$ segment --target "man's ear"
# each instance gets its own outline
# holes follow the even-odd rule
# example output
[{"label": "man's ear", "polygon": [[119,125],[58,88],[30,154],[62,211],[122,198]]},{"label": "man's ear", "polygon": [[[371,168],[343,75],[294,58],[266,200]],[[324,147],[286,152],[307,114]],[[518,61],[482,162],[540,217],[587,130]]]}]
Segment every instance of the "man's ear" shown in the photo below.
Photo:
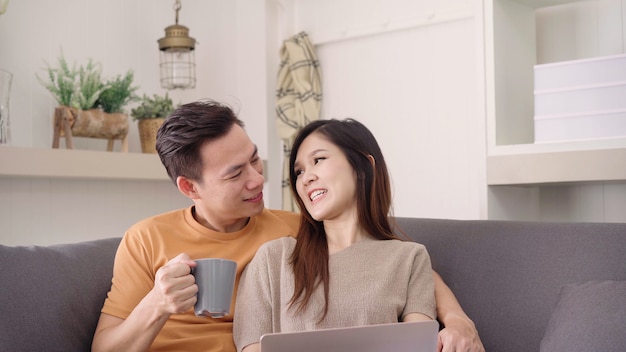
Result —
[{"label": "man's ear", "polygon": [[196,191],[195,183],[194,181],[183,176],[178,176],[176,180],[176,183],[179,190],[182,194],[191,199],[195,199],[199,197]]}]

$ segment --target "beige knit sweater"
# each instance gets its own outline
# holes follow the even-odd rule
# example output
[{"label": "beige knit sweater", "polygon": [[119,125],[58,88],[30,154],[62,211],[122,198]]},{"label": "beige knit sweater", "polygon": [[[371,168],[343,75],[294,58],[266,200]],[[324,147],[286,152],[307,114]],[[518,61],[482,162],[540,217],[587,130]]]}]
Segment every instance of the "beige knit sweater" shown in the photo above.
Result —
[{"label": "beige knit sweater", "polygon": [[364,239],[341,251],[331,255],[329,261],[330,280],[329,307],[328,314],[323,321],[319,322],[324,306],[323,290],[320,286],[314,293],[307,309],[297,315],[288,305],[294,290],[293,273],[288,261],[296,242],[295,238],[285,237],[264,244],[244,271],[239,286],[234,319],[234,339],[238,352],[250,344],[258,342],[264,333],[297,331],[398,322],[408,313],[421,313],[436,319],[433,275],[429,256],[424,246],[416,243],[393,240]]}]

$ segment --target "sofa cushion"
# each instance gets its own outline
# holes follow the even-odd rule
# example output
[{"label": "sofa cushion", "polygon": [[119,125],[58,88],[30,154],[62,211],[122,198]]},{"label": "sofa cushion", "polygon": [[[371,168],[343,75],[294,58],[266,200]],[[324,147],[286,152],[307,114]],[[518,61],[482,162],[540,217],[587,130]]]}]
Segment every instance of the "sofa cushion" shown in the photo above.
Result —
[{"label": "sofa cushion", "polygon": [[593,281],[589,282],[565,285],[562,289],[556,308],[551,317],[540,347],[540,352],[584,352],[593,351],[614,352],[623,351],[626,344],[626,293],[626,281]]},{"label": "sofa cushion", "polygon": [[563,223],[475,220],[461,220],[396,218],[397,225],[414,240],[425,245],[429,252],[434,269],[441,275],[459,301],[463,309],[475,323],[486,351],[526,352],[538,351],[563,285],[571,283],[598,280],[626,281],[626,266],[624,262],[626,250],[626,223]]},{"label": "sofa cushion", "polygon": [[0,351],[89,351],[101,308],[107,293],[110,288],[114,256],[120,239],[112,238],[79,243],[45,247],[37,246],[29,246],[11,247],[0,245],[0,310],[2,314],[0,321]]}]

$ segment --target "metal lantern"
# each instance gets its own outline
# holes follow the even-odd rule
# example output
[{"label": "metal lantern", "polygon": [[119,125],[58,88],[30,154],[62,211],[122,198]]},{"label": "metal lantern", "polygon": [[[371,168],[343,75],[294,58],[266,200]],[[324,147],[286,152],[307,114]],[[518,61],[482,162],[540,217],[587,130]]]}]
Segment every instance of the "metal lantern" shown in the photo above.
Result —
[{"label": "metal lantern", "polygon": [[165,37],[159,39],[158,41],[160,52],[160,77],[161,87],[168,89],[181,89],[194,88],[196,83],[195,70],[195,56],[194,51],[196,42],[194,38],[189,37],[189,28],[178,24],[178,16],[181,6],[180,0],[177,0],[174,6],[175,14],[175,24],[165,28]]}]

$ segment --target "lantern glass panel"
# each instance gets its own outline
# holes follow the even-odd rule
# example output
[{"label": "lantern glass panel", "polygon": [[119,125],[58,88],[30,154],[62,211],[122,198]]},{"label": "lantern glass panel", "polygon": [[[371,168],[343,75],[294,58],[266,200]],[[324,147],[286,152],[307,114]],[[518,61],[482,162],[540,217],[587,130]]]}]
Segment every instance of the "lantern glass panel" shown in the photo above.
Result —
[{"label": "lantern glass panel", "polygon": [[166,89],[182,89],[195,88],[196,81],[195,76],[195,55],[193,50],[172,48],[170,49],[160,51],[161,86]]}]

